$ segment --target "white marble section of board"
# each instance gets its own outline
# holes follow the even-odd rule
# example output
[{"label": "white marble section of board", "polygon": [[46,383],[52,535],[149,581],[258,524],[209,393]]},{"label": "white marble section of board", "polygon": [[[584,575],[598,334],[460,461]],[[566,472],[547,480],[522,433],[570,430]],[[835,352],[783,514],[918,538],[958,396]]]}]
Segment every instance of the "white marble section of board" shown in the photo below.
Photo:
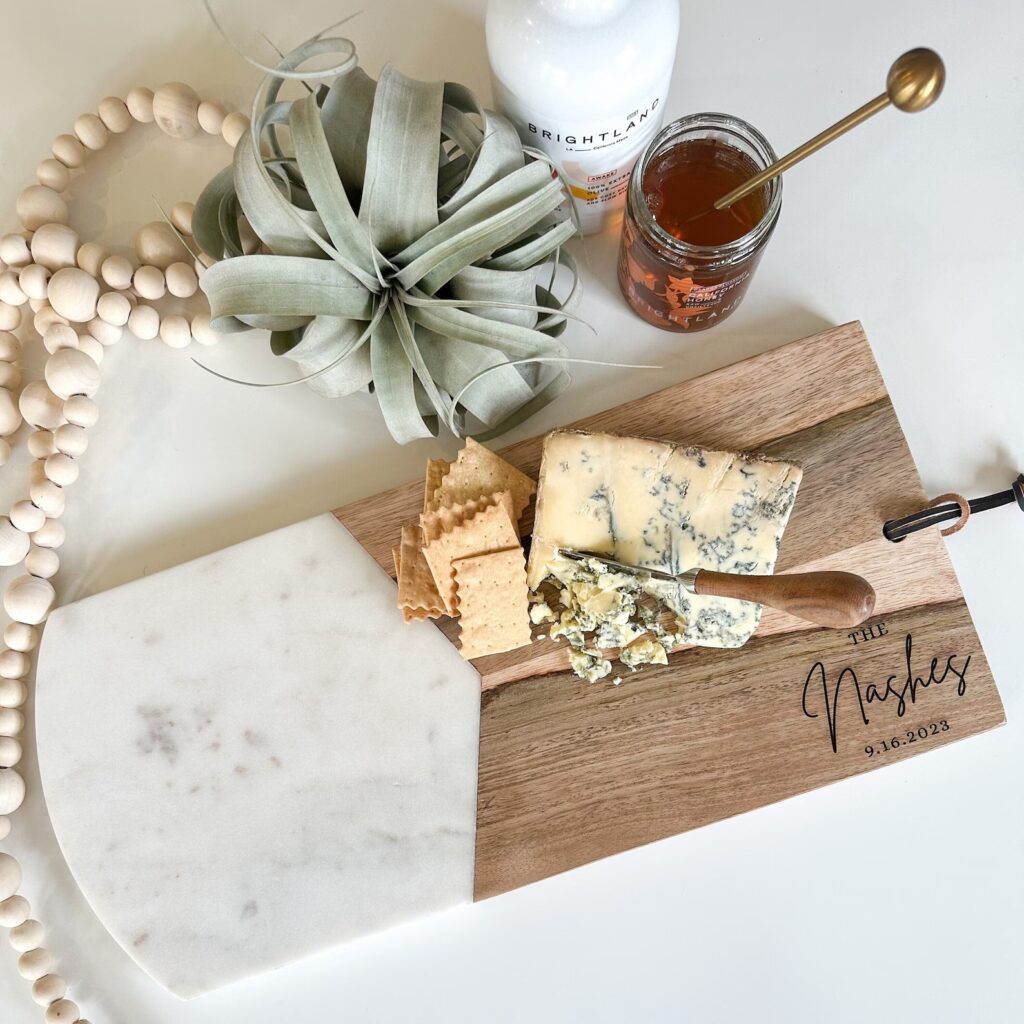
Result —
[{"label": "white marble section of board", "polygon": [[159,982],[187,998],[324,947],[472,899],[479,717],[479,678],[431,622],[404,623],[395,603],[395,585],[332,515],[323,515],[57,610],[46,626],[38,676],[37,723],[40,767],[52,823],[71,870],[99,917],[127,952]]}]

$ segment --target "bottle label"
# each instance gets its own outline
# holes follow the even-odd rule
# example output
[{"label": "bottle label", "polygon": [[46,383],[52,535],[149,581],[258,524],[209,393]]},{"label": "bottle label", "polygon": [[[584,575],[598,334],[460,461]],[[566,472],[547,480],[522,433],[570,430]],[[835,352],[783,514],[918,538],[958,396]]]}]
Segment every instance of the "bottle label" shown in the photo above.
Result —
[{"label": "bottle label", "polygon": [[662,120],[662,94],[652,96],[619,117],[596,123],[573,123],[555,120],[529,110],[505,89],[496,84],[500,108],[512,120],[525,146],[541,150],[552,159],[561,172],[570,191],[585,233],[598,230],[622,210],[633,165],[660,128]]}]

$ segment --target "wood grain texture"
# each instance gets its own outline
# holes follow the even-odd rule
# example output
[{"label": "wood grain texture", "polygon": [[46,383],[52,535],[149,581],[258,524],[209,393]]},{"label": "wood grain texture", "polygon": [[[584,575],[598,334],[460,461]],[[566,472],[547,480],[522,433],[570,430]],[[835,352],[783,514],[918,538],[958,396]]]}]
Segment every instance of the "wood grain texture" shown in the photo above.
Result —
[{"label": "wood grain texture", "polygon": [[[688,648],[672,654],[668,667],[622,673],[622,686],[583,683],[566,671],[566,650],[544,639],[524,649],[476,660],[483,686],[478,803],[476,896],[490,896],[581,864],[833,782],[998,725],[1003,709],[941,537],[933,530],[892,545],[881,535],[882,522],[922,507],[928,500],[861,326],[853,322],[571,424],[577,428],[650,436],[717,448],[756,451],[802,464],[805,472],[777,565],[777,571],[847,570],[867,577],[877,593],[875,614],[861,630],[819,629],[782,612],[766,608],[756,637],[739,651]],[[388,572],[400,525],[416,519],[422,500],[422,480],[336,510],[339,519]],[[501,452],[514,465],[536,476],[543,439],[533,437]],[[442,619],[439,626],[454,639],[456,624]],[[530,531],[532,507],[524,518],[524,534]]]},{"label": "wood grain texture", "polygon": [[[844,631],[824,630],[767,638],[756,637],[740,650],[686,655],[663,668],[645,670],[619,687],[589,685],[568,674],[526,680],[484,693],[479,774],[476,896],[487,897],[630,848],[728,817],[890,763],[1003,723],[1003,710],[966,606],[961,600],[882,616],[888,635],[854,645]],[[958,679],[950,673],[940,684],[919,689],[900,717],[896,697],[867,704],[868,724],[863,721],[853,683],[845,677],[839,692],[836,726],[837,750],[832,750],[820,683],[811,668],[820,660],[832,687],[844,667],[853,666],[864,689],[870,681],[884,691],[887,677],[895,674],[894,686],[903,687],[906,675],[906,636],[913,636],[912,672],[927,679],[932,658],[938,658],[938,675],[951,655],[958,670],[970,657],[965,694],[957,696]],[[911,729],[916,738],[884,753],[881,740],[905,739]],[[811,673],[807,707],[817,718],[803,712],[804,684]],[[880,752],[869,758],[863,749],[870,743]]]}]

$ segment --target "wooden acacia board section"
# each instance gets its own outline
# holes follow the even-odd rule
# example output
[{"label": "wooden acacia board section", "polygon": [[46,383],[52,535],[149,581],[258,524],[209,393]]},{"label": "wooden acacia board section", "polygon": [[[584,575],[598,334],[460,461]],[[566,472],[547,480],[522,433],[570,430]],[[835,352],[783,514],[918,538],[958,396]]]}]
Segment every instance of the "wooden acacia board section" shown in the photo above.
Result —
[{"label": "wooden acacia board section", "polygon": [[[804,477],[781,550],[778,571],[838,567],[865,574],[879,594],[869,636],[815,628],[782,613],[766,611],[756,638],[737,652],[692,648],[673,654],[668,666],[625,675],[622,687],[584,684],[567,672],[565,651],[546,639],[520,651],[476,660],[483,686],[478,804],[476,896],[489,896],[623,850],[811,789],[1003,723],[1002,706],[941,537],[928,531],[894,546],[881,536],[882,521],[921,508],[927,499],[862,327],[851,322],[577,422],[574,426],[738,450],[756,450],[803,464]],[[388,572],[401,524],[416,519],[422,500],[421,480],[338,509],[335,514]],[[508,460],[536,477],[543,438],[532,438],[502,451]],[[834,720],[835,749],[824,697],[839,683]],[[453,622],[440,623],[451,638],[458,634]]]}]

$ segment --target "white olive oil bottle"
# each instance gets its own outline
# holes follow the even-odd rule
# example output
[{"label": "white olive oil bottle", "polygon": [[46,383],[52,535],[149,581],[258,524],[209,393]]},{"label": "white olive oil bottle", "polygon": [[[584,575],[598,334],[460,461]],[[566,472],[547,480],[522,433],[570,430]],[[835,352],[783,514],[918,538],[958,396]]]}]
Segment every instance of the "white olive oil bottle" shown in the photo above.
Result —
[{"label": "white olive oil bottle", "polygon": [[585,233],[594,233],[620,216],[633,164],[660,128],[677,46],[679,23],[679,0],[490,0],[487,11],[486,34],[496,106],[516,127],[525,145],[544,151],[557,166],[569,187]]}]

